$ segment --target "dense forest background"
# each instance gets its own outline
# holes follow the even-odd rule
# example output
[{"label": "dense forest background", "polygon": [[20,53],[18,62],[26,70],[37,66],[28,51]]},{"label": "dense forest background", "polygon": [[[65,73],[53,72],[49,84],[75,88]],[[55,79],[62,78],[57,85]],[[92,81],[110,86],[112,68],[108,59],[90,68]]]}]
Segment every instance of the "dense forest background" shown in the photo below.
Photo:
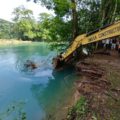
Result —
[{"label": "dense forest background", "polygon": [[[65,1],[59,0],[34,0],[33,2],[37,3],[38,2],[43,6],[44,6],[48,9],[54,11],[54,15],[49,14],[47,13],[43,13],[39,14],[39,19],[37,20],[36,21],[31,10],[27,9],[23,6],[20,6],[14,9],[13,14],[14,15],[13,22],[10,22],[0,19],[0,39],[17,39],[26,40],[39,41],[56,42],[71,41],[78,35],[83,33],[87,33],[94,30],[107,24],[113,23],[114,21],[118,21],[120,18],[120,0],[63,0]],[[30,0],[28,0],[29,3]]]}]

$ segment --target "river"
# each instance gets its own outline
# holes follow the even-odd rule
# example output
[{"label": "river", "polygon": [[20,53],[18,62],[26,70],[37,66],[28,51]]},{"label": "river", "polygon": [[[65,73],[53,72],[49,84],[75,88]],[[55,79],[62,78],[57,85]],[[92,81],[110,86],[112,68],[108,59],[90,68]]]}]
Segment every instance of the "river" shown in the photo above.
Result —
[{"label": "river", "polygon": [[[69,70],[60,72],[58,73],[53,72],[53,68],[51,63],[52,59],[56,54],[56,52],[55,51],[51,51],[48,46],[44,43],[34,43],[30,44],[5,47],[0,47],[0,120],[47,120],[49,117],[52,120],[56,119],[57,120],[62,118],[57,118],[60,114],[64,114],[64,110],[68,103],[71,98],[72,93],[73,89],[73,85],[75,78],[75,76],[73,72]],[[38,66],[38,68],[34,70],[31,70],[25,69],[24,65],[27,60],[31,60],[35,62]]]}]

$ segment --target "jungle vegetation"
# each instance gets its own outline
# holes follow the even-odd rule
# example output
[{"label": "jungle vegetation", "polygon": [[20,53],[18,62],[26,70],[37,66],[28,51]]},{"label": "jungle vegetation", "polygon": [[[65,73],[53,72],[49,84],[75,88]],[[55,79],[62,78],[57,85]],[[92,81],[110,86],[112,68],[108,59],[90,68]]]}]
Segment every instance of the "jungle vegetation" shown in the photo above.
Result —
[{"label": "jungle vegetation", "polygon": [[[89,32],[103,26],[107,24],[113,23],[114,21],[118,21],[120,18],[120,8],[119,3],[120,5],[120,0],[63,0],[65,1],[59,0],[33,0],[33,2],[40,2],[41,5],[54,12],[54,15],[46,13],[43,13],[39,14],[39,19],[37,20],[36,21],[31,10],[27,9],[23,6],[20,6],[14,9],[13,13],[14,17],[13,19],[13,23],[2,20],[0,20],[0,38],[3,39],[5,38],[8,39],[14,38],[24,40],[39,41],[54,42],[58,43],[59,42],[69,42],[73,40],[76,36],[80,34]],[[29,3],[30,0],[28,0]]]}]

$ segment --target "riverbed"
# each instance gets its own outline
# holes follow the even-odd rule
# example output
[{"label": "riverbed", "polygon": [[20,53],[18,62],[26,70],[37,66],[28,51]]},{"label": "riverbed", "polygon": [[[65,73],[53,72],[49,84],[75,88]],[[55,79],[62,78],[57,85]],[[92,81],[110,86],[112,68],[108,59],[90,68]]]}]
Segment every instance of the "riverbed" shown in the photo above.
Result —
[{"label": "riverbed", "polygon": [[[62,113],[64,117],[64,112],[67,107],[68,103],[69,103],[73,93],[73,86],[74,81],[76,78],[73,71],[71,70],[65,70],[61,72],[54,72],[52,65],[52,58],[56,55],[56,51],[51,51],[46,43],[33,43],[29,44],[21,45],[8,46],[0,47],[0,120],[15,120],[13,119],[20,120],[47,120],[47,118],[51,118],[51,120],[54,118],[58,120],[62,118],[56,118],[62,115],[58,115]],[[38,66],[37,69],[31,70],[25,68],[24,64],[25,64],[27,60],[30,60],[34,62]]]}]

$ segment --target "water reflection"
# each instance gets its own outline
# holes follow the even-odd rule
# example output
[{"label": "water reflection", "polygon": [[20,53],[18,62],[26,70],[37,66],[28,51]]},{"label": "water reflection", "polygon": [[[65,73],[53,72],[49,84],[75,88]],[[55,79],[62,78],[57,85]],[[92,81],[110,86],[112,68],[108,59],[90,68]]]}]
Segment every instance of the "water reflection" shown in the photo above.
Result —
[{"label": "water reflection", "polygon": [[[0,48],[0,69],[1,67],[0,71],[0,113],[0,118],[1,120],[1,116],[4,120],[13,120],[15,116],[19,118],[19,116],[17,110],[19,111],[18,109],[14,109],[14,111],[11,110],[13,110],[11,104],[15,106],[15,108],[19,108],[14,104],[14,101],[19,102],[20,100],[25,101],[26,101],[26,104],[23,109],[26,113],[26,116],[28,120],[40,120],[43,118],[44,114],[44,112],[41,106],[37,104],[36,99],[32,96],[30,88],[32,84],[40,84],[38,83],[46,84],[48,83],[48,79],[44,75],[40,77],[39,72],[42,71],[43,73],[42,69],[45,68],[42,61],[45,61],[45,59],[53,54],[51,51],[51,54],[49,50],[45,45],[37,44],[38,45],[34,44],[36,45],[31,45],[21,46],[6,48]],[[28,59],[35,60],[36,63],[40,63],[41,65],[41,67],[40,67],[34,71],[26,72],[28,71],[23,71],[23,66],[25,62]],[[8,114],[7,110],[10,111],[12,111]],[[1,115],[2,114],[4,114],[4,116]]]},{"label": "water reflection", "polygon": [[[54,57],[56,52],[52,51],[52,52],[44,45],[37,44],[33,45],[20,46],[8,48],[0,48],[0,69],[0,81],[0,113],[4,113],[5,109],[12,103],[14,103],[14,101],[19,102],[21,99],[21,101],[25,101],[25,105],[23,111],[27,112],[26,113],[26,116],[28,120],[42,120],[45,114],[50,115],[48,114],[52,115],[62,108],[63,105],[67,105],[67,100],[66,100],[71,94],[74,79],[76,79],[72,75],[73,71],[68,71],[65,70],[58,73],[53,72],[53,69],[51,63],[53,55]],[[24,69],[24,64],[27,60],[31,60],[35,62],[35,63],[39,65],[39,67],[35,69],[30,71]],[[14,116],[14,114],[19,115],[15,112],[14,112],[7,118],[3,120],[11,120]]]},{"label": "water reflection", "polygon": [[50,119],[52,120],[54,116],[55,118],[54,114],[55,115],[63,109],[63,106],[66,106],[68,101],[67,99],[70,97],[72,91],[74,78],[70,76],[74,76],[73,68],[71,69],[69,69],[57,72],[52,72],[52,76],[54,77],[49,77],[49,83],[45,86],[40,85],[42,84],[36,84],[32,85],[31,90],[34,96],[37,100],[40,106],[41,105],[42,105],[47,114],[46,113],[47,118],[48,116],[52,118]]}]

